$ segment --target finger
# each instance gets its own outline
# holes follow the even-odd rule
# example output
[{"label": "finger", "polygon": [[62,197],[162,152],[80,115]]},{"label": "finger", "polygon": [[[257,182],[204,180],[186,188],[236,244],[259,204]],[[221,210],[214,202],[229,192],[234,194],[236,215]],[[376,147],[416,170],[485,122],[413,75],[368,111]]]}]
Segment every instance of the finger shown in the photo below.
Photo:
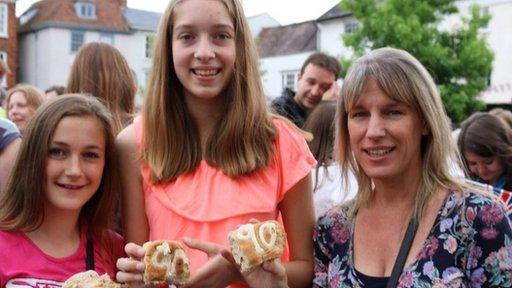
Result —
[{"label": "finger", "polygon": [[139,260],[143,258],[145,254],[145,249],[141,246],[131,242],[125,245],[125,251],[128,256],[137,260]]},{"label": "finger", "polygon": [[262,264],[262,268],[266,271],[272,274],[277,275],[282,275],[286,273],[285,270],[284,266],[281,263],[279,259],[274,259],[272,260],[266,261]]},{"label": "finger", "polygon": [[121,271],[131,273],[140,273],[144,272],[145,267],[144,263],[141,262],[137,260],[130,258],[119,258],[117,261],[116,266],[119,271]]},{"label": "finger", "polygon": [[116,275],[116,281],[120,283],[129,283],[133,284],[138,283],[142,284],[143,282],[143,278],[142,274],[136,274],[119,271]]},{"label": "finger", "polygon": [[226,260],[239,269],[240,269],[239,265],[236,262],[231,252],[226,249],[222,249],[221,248],[220,253]]},{"label": "finger", "polygon": [[210,257],[211,257],[219,253],[221,246],[215,243],[201,240],[193,239],[187,237],[183,239],[184,243],[190,248],[199,250],[205,253]]},{"label": "finger", "polygon": [[249,223],[254,224],[261,222],[257,219],[253,218],[251,218],[250,220],[249,218]]}]

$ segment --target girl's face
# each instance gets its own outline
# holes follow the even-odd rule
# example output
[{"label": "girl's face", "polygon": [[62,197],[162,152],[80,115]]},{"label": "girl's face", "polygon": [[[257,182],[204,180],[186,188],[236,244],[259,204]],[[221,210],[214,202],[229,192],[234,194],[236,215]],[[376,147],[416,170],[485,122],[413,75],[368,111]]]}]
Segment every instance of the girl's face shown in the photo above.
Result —
[{"label": "girl's face", "polygon": [[492,185],[496,184],[500,177],[504,173],[504,169],[502,161],[496,156],[490,157],[484,157],[474,153],[468,152],[464,152],[464,156],[468,165],[469,170],[475,175],[477,175],[479,178]]},{"label": "girl's face", "polygon": [[236,54],[235,43],[235,30],[233,22],[226,8],[221,2],[214,0],[188,0],[182,2],[175,8],[172,35],[172,56],[176,73],[185,90],[185,96],[189,99],[213,100],[222,93],[231,79],[234,67]]},{"label": "girl's face", "polygon": [[96,192],[101,182],[105,161],[105,154],[106,140],[103,127],[97,119],[91,116],[69,116],[62,119],[57,126],[50,144],[46,164],[46,196],[49,206],[54,210],[79,211]]},{"label": "girl's face", "polygon": [[27,103],[26,97],[24,93],[20,91],[17,91],[12,94],[9,100],[8,107],[9,111],[8,118],[15,123],[19,130],[23,133],[29,121],[32,116],[34,111]]}]

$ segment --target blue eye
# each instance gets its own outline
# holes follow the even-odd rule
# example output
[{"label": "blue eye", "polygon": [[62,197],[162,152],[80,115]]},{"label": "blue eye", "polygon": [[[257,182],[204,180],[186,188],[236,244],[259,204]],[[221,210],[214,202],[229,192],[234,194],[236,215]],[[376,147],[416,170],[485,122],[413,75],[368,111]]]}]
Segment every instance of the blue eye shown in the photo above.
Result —
[{"label": "blue eye", "polygon": [[227,40],[232,39],[232,36],[230,34],[226,33],[220,33],[216,35],[216,39],[223,40]]}]

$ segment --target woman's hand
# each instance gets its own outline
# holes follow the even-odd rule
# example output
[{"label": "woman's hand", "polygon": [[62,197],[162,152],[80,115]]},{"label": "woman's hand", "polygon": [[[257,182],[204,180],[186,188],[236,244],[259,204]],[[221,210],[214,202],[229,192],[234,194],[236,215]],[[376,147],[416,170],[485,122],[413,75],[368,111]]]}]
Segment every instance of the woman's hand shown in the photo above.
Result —
[{"label": "woman's hand", "polygon": [[[286,269],[282,264],[279,259],[274,259],[272,260],[266,261],[261,265],[250,271],[245,273],[241,273],[242,277],[249,286],[253,288],[288,288]],[[239,268],[232,255],[230,251],[222,249],[220,253],[225,259],[234,265]]]},{"label": "woman's hand", "polygon": [[187,238],[183,241],[188,247],[202,251],[208,255],[209,260],[192,276],[190,281],[184,286],[185,288],[212,287],[224,287],[237,281],[241,280],[241,276],[236,267],[234,266],[221,255],[220,252],[223,247],[217,244],[205,241],[189,239]]},{"label": "woman's hand", "polygon": [[143,285],[143,273],[145,268],[144,264],[142,260],[145,254],[145,250],[143,247],[133,243],[128,243],[125,247],[125,251],[129,258],[122,258],[118,259],[116,267],[119,271],[116,275],[117,282],[124,283],[131,285]]}]

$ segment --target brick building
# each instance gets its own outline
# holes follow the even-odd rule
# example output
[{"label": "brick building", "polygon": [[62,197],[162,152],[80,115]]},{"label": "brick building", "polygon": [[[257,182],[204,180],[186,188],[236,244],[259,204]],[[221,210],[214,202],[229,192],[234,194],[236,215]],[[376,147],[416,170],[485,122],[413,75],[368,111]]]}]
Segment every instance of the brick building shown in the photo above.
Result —
[{"label": "brick building", "polygon": [[15,13],[15,0],[0,0],[0,59],[6,61],[11,71],[1,85],[5,87],[12,87],[16,82],[17,58],[17,19]]}]

